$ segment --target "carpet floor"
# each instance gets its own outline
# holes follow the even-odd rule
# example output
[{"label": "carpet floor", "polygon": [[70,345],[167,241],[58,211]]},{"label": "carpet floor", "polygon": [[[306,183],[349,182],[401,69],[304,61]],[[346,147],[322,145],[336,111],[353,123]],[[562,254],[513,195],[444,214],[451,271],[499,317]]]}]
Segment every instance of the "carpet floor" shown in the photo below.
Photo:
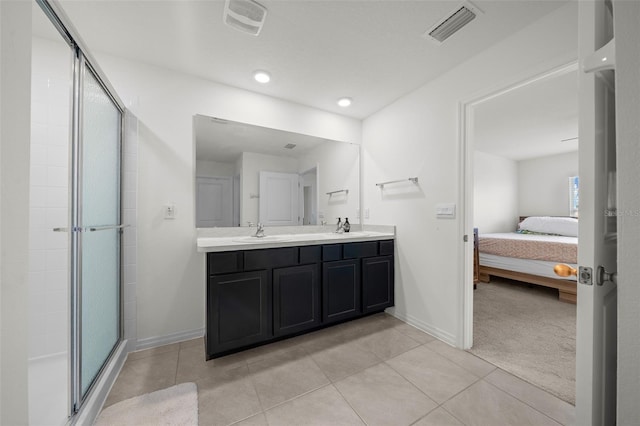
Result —
[{"label": "carpet floor", "polygon": [[152,426],[168,425],[177,426],[181,425],[188,426],[198,426],[198,400],[196,384],[190,382],[177,385],[164,389],[127,399],[105,408],[96,419],[95,426],[145,425]]},{"label": "carpet floor", "polygon": [[541,388],[574,405],[575,399],[576,306],[558,300],[556,290],[493,277],[491,283],[479,283],[474,293],[474,342],[471,352],[501,368]]}]

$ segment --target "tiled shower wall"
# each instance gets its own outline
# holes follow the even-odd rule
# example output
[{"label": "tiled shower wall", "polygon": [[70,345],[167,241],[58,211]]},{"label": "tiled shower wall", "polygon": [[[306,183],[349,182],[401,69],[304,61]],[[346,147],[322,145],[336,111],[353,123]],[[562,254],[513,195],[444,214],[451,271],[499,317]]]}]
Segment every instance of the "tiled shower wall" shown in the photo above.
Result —
[{"label": "tiled shower wall", "polygon": [[55,227],[68,227],[69,217],[68,205],[69,183],[69,143],[71,80],[71,51],[65,43],[34,38],[32,62],[32,93],[30,191],[29,260],[30,321],[29,328],[29,359],[68,352],[69,314],[68,272],[69,240],[68,232],[52,232]]}]

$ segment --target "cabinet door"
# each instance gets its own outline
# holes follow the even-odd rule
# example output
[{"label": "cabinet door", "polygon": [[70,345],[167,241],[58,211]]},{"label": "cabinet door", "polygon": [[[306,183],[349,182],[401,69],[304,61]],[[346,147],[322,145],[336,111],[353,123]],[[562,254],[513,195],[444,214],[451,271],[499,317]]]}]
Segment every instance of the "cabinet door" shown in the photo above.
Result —
[{"label": "cabinet door", "polygon": [[277,269],[273,269],[273,292],[274,336],[280,336],[294,333],[311,328],[320,324],[320,299],[319,264],[314,264]]},{"label": "cabinet door", "polygon": [[394,305],[394,263],[393,256],[378,256],[380,257],[366,258],[362,260],[363,276],[362,280],[363,296],[363,310],[365,313],[382,310]]},{"label": "cabinet door", "polygon": [[360,259],[347,260],[323,263],[323,322],[332,322],[350,318],[360,315],[362,311],[361,306],[361,298]]},{"label": "cabinet door", "polygon": [[207,351],[208,357],[230,350],[262,341],[272,336],[270,285],[268,270],[211,276],[209,280],[207,299]]}]

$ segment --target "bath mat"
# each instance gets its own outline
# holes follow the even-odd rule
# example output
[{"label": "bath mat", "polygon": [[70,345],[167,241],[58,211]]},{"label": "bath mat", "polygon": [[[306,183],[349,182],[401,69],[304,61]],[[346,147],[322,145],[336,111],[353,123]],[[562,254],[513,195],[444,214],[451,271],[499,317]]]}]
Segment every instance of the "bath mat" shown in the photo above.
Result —
[{"label": "bath mat", "polygon": [[154,425],[190,426],[198,424],[198,405],[197,388],[195,383],[183,383],[168,388],[128,399],[117,403],[104,409],[93,424],[99,426],[138,425]]}]

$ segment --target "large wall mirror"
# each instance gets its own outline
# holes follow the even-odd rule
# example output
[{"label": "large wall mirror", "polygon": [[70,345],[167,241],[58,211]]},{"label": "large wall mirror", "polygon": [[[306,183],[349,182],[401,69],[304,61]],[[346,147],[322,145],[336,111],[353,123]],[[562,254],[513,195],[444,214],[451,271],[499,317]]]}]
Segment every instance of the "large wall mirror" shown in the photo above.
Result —
[{"label": "large wall mirror", "polygon": [[194,128],[196,151],[195,193],[196,199],[196,228],[242,226],[251,226],[261,222],[265,226],[288,225],[318,225],[336,222],[338,217],[348,217],[351,223],[359,224],[360,172],[360,147],[356,144],[326,139],[201,115],[195,115]]}]

